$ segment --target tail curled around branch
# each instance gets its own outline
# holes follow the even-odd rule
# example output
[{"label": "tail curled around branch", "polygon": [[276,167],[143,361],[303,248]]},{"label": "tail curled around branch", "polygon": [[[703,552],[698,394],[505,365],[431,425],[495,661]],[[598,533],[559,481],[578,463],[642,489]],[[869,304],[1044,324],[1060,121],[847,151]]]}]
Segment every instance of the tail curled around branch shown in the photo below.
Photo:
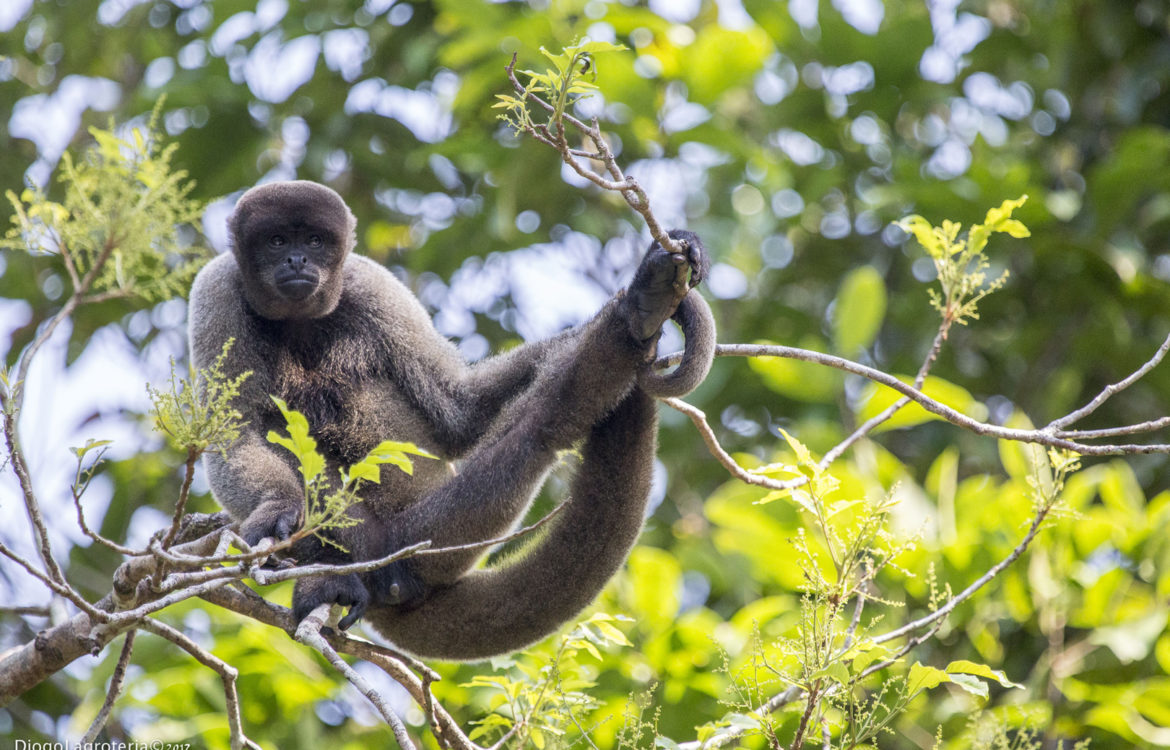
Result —
[{"label": "tail curled around branch", "polygon": [[636,388],[611,414],[595,426],[581,450],[584,459],[575,477],[566,508],[549,523],[548,529],[511,558],[486,569],[472,571],[449,586],[431,592],[419,606],[403,611],[387,608],[372,609],[365,619],[397,646],[420,657],[453,660],[476,660],[520,649],[549,635],[588,606],[626,559],[641,530],[650,489],[657,426],[654,400]]},{"label": "tail curled around branch", "polygon": [[685,337],[685,345],[683,359],[675,370],[666,374],[659,374],[648,366],[638,374],[638,386],[647,393],[657,398],[680,397],[690,393],[704,380],[712,364],[716,346],[715,322],[710,308],[697,291],[691,290],[683,299],[672,318],[680,325]]}]

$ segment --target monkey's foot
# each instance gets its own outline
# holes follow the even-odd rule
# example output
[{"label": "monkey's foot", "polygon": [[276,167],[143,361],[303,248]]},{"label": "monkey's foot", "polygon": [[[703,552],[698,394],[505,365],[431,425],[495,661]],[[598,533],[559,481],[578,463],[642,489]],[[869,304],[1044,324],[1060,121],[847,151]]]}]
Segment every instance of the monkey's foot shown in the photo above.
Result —
[{"label": "monkey's foot", "polygon": [[657,242],[652,244],[638,269],[628,290],[627,297],[632,305],[631,327],[634,335],[644,342],[655,339],[665,321],[671,317],[688,291],[704,279],[709,267],[708,256],[697,234],[683,230],[671,230],[668,235],[683,247],[684,253],[670,253]]},{"label": "monkey's foot", "polygon": [[272,538],[278,541],[284,541],[302,524],[299,505],[282,503],[274,500],[268,500],[256,507],[240,526],[239,535],[250,546],[256,545],[261,539]]},{"label": "monkey's foot", "polygon": [[337,623],[340,630],[346,630],[363,616],[370,602],[370,595],[366,587],[356,574],[335,576],[312,576],[298,579],[293,592],[293,615],[298,624],[320,604],[339,605],[348,608],[348,613]]}]

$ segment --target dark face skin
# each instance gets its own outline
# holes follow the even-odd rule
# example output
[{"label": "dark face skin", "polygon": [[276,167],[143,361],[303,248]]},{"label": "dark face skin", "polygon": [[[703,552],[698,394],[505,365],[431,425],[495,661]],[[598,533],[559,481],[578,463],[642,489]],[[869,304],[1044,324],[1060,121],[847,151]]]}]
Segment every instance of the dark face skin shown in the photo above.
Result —
[{"label": "dark face skin", "polygon": [[280,232],[271,235],[267,241],[267,252],[278,257],[273,276],[277,292],[291,301],[303,301],[317,289],[321,277],[317,267],[322,264],[318,256],[322,253],[325,243],[319,230],[309,227],[302,230],[293,229],[286,233]]},{"label": "dark face skin", "polygon": [[347,207],[334,192],[322,186],[305,182],[289,182],[264,185],[247,192],[238,203],[230,224],[234,242],[233,249],[244,273],[245,295],[255,311],[264,317],[276,320],[306,319],[327,315],[335,308],[341,293],[343,262],[352,244],[353,219]]}]

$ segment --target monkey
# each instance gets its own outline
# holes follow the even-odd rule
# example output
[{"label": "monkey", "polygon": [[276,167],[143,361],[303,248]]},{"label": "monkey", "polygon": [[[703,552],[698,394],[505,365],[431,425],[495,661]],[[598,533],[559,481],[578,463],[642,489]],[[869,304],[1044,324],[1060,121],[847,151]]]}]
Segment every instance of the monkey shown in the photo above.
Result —
[{"label": "monkey", "polygon": [[[355,252],[356,220],[340,194],[312,181],[264,183],[243,193],[228,221],[232,252],[215,257],[197,275],[189,295],[189,349],[196,368],[207,367],[232,337],[225,370],[229,376],[251,370],[233,404],[247,423],[227,454],[207,453],[203,460],[213,496],[239,524],[239,534],[250,545],[264,538],[286,539],[303,524],[303,485],[290,452],[266,441],[267,432],[285,427],[272,395],[305,415],[332,477],[384,439],[412,441],[445,461],[416,459],[413,476],[384,470],[380,483],[362,485],[362,500],[347,511],[359,524],[327,531],[329,545],[310,534],[292,547],[297,562],[370,561],[422,540],[442,549],[494,540],[516,528],[561,452],[578,444],[582,458],[563,509],[511,559],[477,570],[483,548],[456,550],[401,560],[366,574],[302,577],[294,585],[293,613],[297,622],[323,602],[347,608],[337,626],[345,630],[360,618],[395,645],[422,658],[472,660],[517,650],[546,636],[587,607],[625,560],[643,525],[657,438],[655,396],[685,395],[705,378],[715,351],[714,323],[710,310],[693,287],[706,276],[710,262],[699,236],[679,229],[669,233],[686,251],[673,254],[653,242],[630,283],[586,323],[470,365],[434,327],[423,305],[387,268]],[[662,326],[672,316],[683,328],[687,348],[677,371],[664,376],[650,370]]]}]

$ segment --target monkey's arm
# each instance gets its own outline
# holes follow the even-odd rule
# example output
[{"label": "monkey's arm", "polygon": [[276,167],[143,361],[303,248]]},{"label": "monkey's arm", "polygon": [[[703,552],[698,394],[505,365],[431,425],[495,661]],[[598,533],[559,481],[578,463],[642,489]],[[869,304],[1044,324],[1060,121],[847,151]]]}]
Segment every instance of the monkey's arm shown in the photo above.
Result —
[{"label": "monkey's arm", "polygon": [[469,365],[451,342],[435,330],[430,316],[417,298],[384,267],[364,257],[354,256],[349,259],[347,286],[354,291],[353,297],[370,306],[371,325],[382,327],[390,374],[396,385],[433,427],[437,450],[451,458],[461,456],[481,439],[505,405],[530,386],[552,356],[572,345],[581,335],[580,329],[571,329],[549,339],[523,344],[509,351]]},{"label": "monkey's arm", "polygon": [[228,338],[235,339],[223,369],[229,378],[250,370],[253,374],[244,381],[240,394],[233,403],[247,423],[225,457],[214,451],[205,454],[205,467],[215,499],[241,524],[241,535],[251,544],[266,536],[286,539],[300,524],[303,505],[303,484],[290,462],[280,454],[284,450],[268,442],[263,431],[262,414],[271,408],[268,395],[272,388],[254,332],[250,330],[241,292],[236,261],[228,254],[213,259],[198,275],[192,287],[188,311],[191,359],[197,369],[207,368],[220,354]]}]

